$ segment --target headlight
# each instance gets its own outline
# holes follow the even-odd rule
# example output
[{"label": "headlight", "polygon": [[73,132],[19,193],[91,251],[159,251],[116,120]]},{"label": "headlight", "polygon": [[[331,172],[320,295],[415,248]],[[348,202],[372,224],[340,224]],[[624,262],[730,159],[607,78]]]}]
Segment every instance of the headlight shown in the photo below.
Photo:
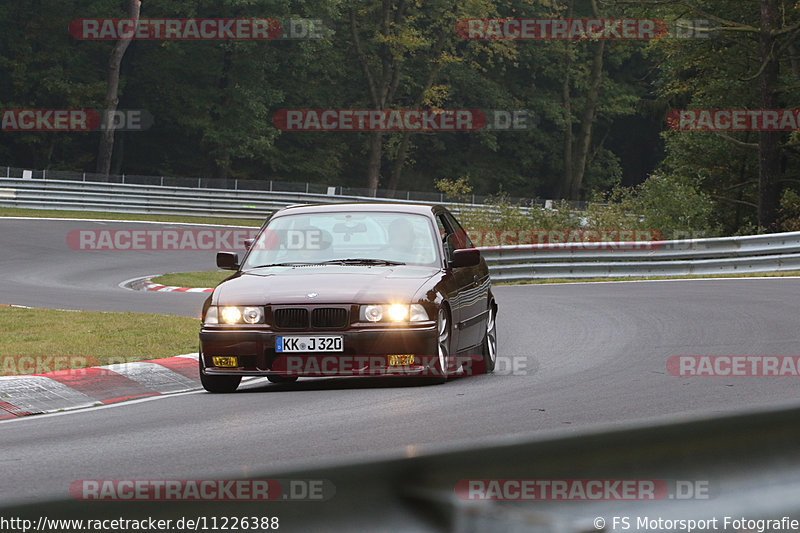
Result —
[{"label": "headlight", "polygon": [[420,304],[402,305],[404,304],[392,304],[388,305],[365,305],[360,307],[360,321],[365,322],[416,322],[429,320],[429,317],[424,307]]},{"label": "headlight", "polygon": [[263,321],[263,313],[261,308],[255,307],[245,307],[242,313],[242,317],[244,321],[250,324],[259,323]]},{"label": "headlight", "polygon": [[384,315],[383,306],[379,305],[370,305],[366,306],[361,306],[361,320],[364,321],[376,322],[381,321]]},{"label": "headlight", "polygon": [[242,319],[242,313],[240,309],[235,307],[223,307],[221,310],[221,317],[223,322],[229,324],[234,324],[239,323]]},{"label": "headlight", "polygon": [[204,324],[253,324],[264,323],[264,313],[262,308],[250,306],[246,307],[228,306],[219,308],[216,306],[211,306],[207,311]]},{"label": "headlight", "polygon": [[390,320],[394,322],[401,322],[406,320],[408,316],[409,312],[409,306],[397,304],[393,304],[388,307],[388,315]]}]

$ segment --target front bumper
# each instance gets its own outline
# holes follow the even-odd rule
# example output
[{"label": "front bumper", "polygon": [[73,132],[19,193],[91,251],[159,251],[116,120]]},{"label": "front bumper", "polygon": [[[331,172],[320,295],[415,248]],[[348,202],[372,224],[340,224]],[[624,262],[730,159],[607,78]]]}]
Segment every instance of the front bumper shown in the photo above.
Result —
[{"label": "front bumper", "polygon": [[[435,322],[426,322],[412,327],[379,327],[326,331],[277,331],[262,329],[214,328],[204,327],[200,333],[200,355],[203,372],[208,375],[265,376],[269,375],[317,377],[328,376],[399,375],[421,375],[434,368],[438,357],[438,334]],[[277,336],[339,335],[343,336],[343,352],[305,353],[278,353],[275,349]],[[213,356],[236,356],[239,365],[235,368],[214,367]],[[414,363],[402,366],[391,366],[388,358],[392,355],[414,355]]]}]

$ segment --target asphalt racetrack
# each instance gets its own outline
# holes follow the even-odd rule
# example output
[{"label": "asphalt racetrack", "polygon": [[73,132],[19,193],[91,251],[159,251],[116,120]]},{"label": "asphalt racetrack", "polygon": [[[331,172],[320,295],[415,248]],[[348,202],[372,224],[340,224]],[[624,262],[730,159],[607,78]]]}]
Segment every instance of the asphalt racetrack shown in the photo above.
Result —
[{"label": "asphalt racetrack", "polygon": [[[441,386],[407,386],[403,380],[324,378],[280,386],[256,379],[229,396],[195,392],[59,414],[28,417],[0,423],[0,468],[3,473],[0,498],[6,505],[67,496],[70,483],[78,479],[192,479],[252,475],[380,457],[402,457],[531,435],[575,433],[642,420],[675,420],[706,414],[733,413],[774,404],[798,403],[798,378],[683,378],[670,375],[665,366],[670,356],[681,355],[796,355],[800,341],[797,307],[800,296],[800,280],[776,278],[585,284],[500,286],[494,288],[499,307],[500,369],[496,374],[454,379]],[[0,219],[0,303],[53,308],[152,312],[197,316],[204,294],[134,292],[118,287],[123,280],[150,274],[213,268],[213,251],[90,252],[70,249],[65,243],[68,230],[91,227],[135,227],[134,223]]]}]

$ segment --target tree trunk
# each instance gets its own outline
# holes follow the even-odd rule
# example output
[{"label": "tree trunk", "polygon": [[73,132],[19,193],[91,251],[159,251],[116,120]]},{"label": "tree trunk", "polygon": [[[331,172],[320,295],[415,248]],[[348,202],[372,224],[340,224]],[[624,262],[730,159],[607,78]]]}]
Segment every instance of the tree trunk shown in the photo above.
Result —
[{"label": "tree trunk", "polygon": [[[402,135],[395,158],[391,166],[388,187],[391,191],[395,191],[399,183],[404,165],[411,145],[411,135],[415,132],[405,131]],[[441,61],[436,60],[431,66],[427,76],[426,80],[413,104],[413,108],[417,109],[421,108],[424,102],[426,93],[430,90],[438,77],[442,65]],[[446,35],[444,32],[437,37],[437,41],[433,48],[432,58],[438,59],[444,48]]]},{"label": "tree trunk", "polygon": [[[231,99],[229,90],[230,84],[230,74],[233,68],[234,57],[234,53],[230,48],[226,48],[223,54],[221,73],[220,77],[217,81],[217,85],[219,100],[216,106],[212,107],[210,114],[212,121],[212,128],[214,124],[220,124],[225,120],[224,111],[230,108],[231,104]],[[228,180],[232,166],[231,151],[225,143],[220,143],[211,146],[210,154],[212,159],[212,174],[215,179],[224,180]]]},{"label": "tree trunk", "polygon": [[[571,91],[570,85],[571,81],[572,52],[574,43],[565,41],[564,46],[565,55],[564,66],[564,79],[562,85],[562,102],[565,124],[563,143],[564,150],[563,157],[563,163],[564,169],[562,179],[558,186],[556,193],[556,197],[560,199],[567,198],[573,178],[573,136]],[[571,0],[568,6],[567,18],[572,18],[574,2]]]},{"label": "tree trunk", "polygon": [[407,158],[410,145],[411,137],[412,132],[404,131],[402,134],[401,140],[398,146],[397,153],[395,159],[392,163],[390,170],[389,177],[388,190],[395,191],[399,183],[403,167]]},{"label": "tree trunk", "polygon": [[[563,159],[564,171],[562,181],[558,189],[557,197],[561,199],[565,198],[569,193],[573,177],[573,136],[572,113],[570,84],[571,78],[571,55],[568,47],[566,54],[564,80],[562,86],[562,95],[565,126],[563,144],[564,148]],[[566,46],[570,47],[573,43],[567,43]]]},{"label": "tree trunk", "polygon": [[[603,77],[603,72],[605,41],[601,39],[596,42],[592,62],[592,68],[589,81],[589,87],[584,108],[581,115],[580,129],[573,152],[574,156],[571,180],[569,184],[569,198],[575,201],[580,200],[582,184],[586,169],[588,156],[591,144],[593,129],[600,89]],[[600,14],[596,1],[592,0],[592,5],[594,16],[599,18]]]},{"label": "tree trunk", "polygon": [[[758,224],[768,232],[778,232],[778,211],[780,191],[778,181],[781,175],[780,154],[780,133],[775,131],[760,131],[759,136],[759,195]],[[775,39],[771,31],[778,28],[780,23],[777,0],[761,0],[761,11],[760,53],[763,66],[759,78],[761,105],[762,109],[778,109],[777,87],[779,72],[779,65],[773,54]]]},{"label": "tree trunk", "polygon": [[375,194],[379,184],[382,155],[382,142],[383,132],[379,131],[369,133],[368,165],[367,168],[367,181],[370,194]]},{"label": "tree trunk", "polygon": [[[132,40],[132,36],[118,40],[113,49],[109,60],[107,78],[107,88],[104,105],[102,124],[107,126],[101,130],[101,138],[98,151],[96,172],[109,176],[114,144],[114,137],[113,118],[119,102],[118,95],[119,81],[121,62],[124,55]],[[134,21],[134,29],[139,19],[141,4],[141,0],[128,0],[128,18]]]},{"label": "tree trunk", "polygon": [[222,180],[228,180],[232,166],[230,156],[228,151],[224,150],[221,154],[218,150],[218,154],[213,163],[213,175],[215,179]]},{"label": "tree trunk", "polygon": [[586,171],[587,159],[591,144],[592,134],[603,71],[603,59],[605,44],[605,40],[599,40],[596,44],[593,60],[589,91],[587,95],[586,103],[582,113],[579,135],[576,140],[575,161],[574,159],[572,180],[570,186],[570,200],[580,200],[582,182]]},{"label": "tree trunk", "polygon": [[[379,48],[378,55],[381,64],[380,79],[374,76],[360,39],[354,9],[349,12],[350,31],[357,57],[363,71],[371,103],[374,109],[387,109],[389,104],[393,99],[400,80],[401,63],[393,55],[388,43],[384,43]],[[367,185],[371,194],[375,194],[380,180],[380,172],[383,153],[383,132],[376,131],[369,134],[368,148]],[[395,3],[390,0],[382,0],[381,15],[381,33],[385,36],[389,36],[392,27],[402,19],[405,6],[404,2],[400,0]]]},{"label": "tree trunk", "polygon": [[121,174],[124,157],[124,150],[126,134],[123,131],[119,136],[115,138],[115,148],[112,155],[110,170],[110,174],[117,175]]}]

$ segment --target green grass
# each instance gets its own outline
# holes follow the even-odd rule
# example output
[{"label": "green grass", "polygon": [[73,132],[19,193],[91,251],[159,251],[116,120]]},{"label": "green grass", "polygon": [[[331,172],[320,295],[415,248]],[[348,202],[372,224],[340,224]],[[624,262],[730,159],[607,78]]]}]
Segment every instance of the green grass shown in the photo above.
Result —
[{"label": "green grass", "polygon": [[1,207],[0,212],[0,217],[24,217],[47,218],[83,218],[111,220],[143,221],[179,222],[220,225],[228,225],[258,227],[264,222],[263,218],[252,219],[238,218],[220,218],[174,215],[138,214],[86,211],[77,211],[15,208]]},{"label": "green grass", "polygon": [[197,351],[200,324],[198,318],[140,313],[131,313],[51,310],[43,309],[26,309],[2,306],[0,310],[0,375],[4,374],[2,365],[13,365],[14,358],[21,356],[46,357],[72,356],[70,367],[78,367],[102,365],[161,358]]},{"label": "green grass", "polygon": [[152,278],[152,282],[168,286],[172,286],[196,288],[213,288],[223,280],[234,273],[231,271],[226,271],[217,270],[213,271],[194,272],[176,273],[171,273]]},{"label": "green grass", "polygon": [[784,271],[780,272],[741,273],[733,274],[705,275],[671,276],[624,277],[569,278],[550,278],[516,282],[500,282],[494,284],[501,285],[536,284],[578,283],[595,282],[635,281],[642,280],[671,280],[694,279],[737,278],[766,277],[787,277],[800,276],[800,271]]}]

